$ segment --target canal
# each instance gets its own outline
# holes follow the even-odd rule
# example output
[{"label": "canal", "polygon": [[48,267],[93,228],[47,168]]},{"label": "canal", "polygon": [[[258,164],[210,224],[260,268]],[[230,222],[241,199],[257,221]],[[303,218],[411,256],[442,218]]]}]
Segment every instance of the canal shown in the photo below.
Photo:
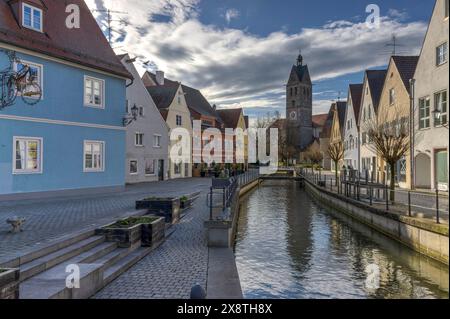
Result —
[{"label": "canal", "polygon": [[236,261],[245,298],[256,299],[309,299],[336,298],[340,299],[367,298],[449,298],[449,267],[421,255],[360,223],[342,214],[321,206],[308,196],[295,181],[265,181],[261,186],[242,198],[235,248]]}]

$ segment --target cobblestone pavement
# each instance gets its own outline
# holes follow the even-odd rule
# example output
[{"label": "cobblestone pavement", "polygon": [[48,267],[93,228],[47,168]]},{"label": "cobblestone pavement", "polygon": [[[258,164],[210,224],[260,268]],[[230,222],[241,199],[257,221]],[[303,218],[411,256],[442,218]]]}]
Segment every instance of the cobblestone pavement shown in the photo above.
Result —
[{"label": "cobblestone pavement", "polygon": [[[209,179],[192,178],[127,186],[123,192],[111,194],[93,195],[52,199],[11,201],[0,201],[0,264],[16,257],[45,246],[51,243],[56,239],[68,234],[79,231],[92,226],[101,226],[122,216],[131,214],[134,210],[135,201],[145,196],[159,196],[180,195],[205,190],[212,184]],[[15,234],[10,233],[11,226],[6,223],[7,218],[17,216],[27,218],[23,233]]]},{"label": "cobblestone pavement", "polygon": [[205,204],[206,196],[204,193],[196,202],[194,207],[190,211],[176,226],[176,231],[159,247],[107,286],[92,298],[99,299],[189,299],[191,287],[197,283],[206,289],[208,261],[208,250],[203,222],[208,219],[209,211]]}]

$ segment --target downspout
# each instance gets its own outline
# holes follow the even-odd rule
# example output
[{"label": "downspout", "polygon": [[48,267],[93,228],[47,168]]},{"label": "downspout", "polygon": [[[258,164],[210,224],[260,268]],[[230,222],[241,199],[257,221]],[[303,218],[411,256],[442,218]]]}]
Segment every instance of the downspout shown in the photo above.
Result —
[{"label": "downspout", "polygon": [[411,190],[415,190],[415,79],[410,79],[410,130],[409,128],[410,136],[410,172],[411,186]]}]

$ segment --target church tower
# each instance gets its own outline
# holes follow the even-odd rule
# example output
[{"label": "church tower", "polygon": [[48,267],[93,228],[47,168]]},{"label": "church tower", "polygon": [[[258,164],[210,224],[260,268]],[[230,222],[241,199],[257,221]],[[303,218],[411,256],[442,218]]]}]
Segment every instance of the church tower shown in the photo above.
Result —
[{"label": "church tower", "polygon": [[288,144],[297,147],[300,152],[304,151],[313,141],[312,110],[312,84],[308,68],[308,66],[303,64],[303,56],[300,54],[295,65],[292,68],[286,88],[286,107],[287,129],[287,134]]}]

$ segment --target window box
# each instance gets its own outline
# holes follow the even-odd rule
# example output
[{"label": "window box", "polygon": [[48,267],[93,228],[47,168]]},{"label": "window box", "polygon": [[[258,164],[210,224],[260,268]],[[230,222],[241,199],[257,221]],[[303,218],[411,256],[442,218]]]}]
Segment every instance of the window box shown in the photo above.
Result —
[{"label": "window box", "polygon": [[180,197],[180,207],[182,210],[186,210],[192,207],[192,206],[196,199],[198,199],[200,192],[199,192],[188,195]]},{"label": "window box", "polygon": [[19,277],[20,273],[19,269],[10,269],[0,268],[0,300],[5,299],[19,299]]},{"label": "window box", "polygon": [[148,209],[149,214],[156,214],[154,215],[165,217],[165,222],[173,224],[179,221],[180,215],[180,198],[155,198],[151,197],[136,201],[136,209]]}]

